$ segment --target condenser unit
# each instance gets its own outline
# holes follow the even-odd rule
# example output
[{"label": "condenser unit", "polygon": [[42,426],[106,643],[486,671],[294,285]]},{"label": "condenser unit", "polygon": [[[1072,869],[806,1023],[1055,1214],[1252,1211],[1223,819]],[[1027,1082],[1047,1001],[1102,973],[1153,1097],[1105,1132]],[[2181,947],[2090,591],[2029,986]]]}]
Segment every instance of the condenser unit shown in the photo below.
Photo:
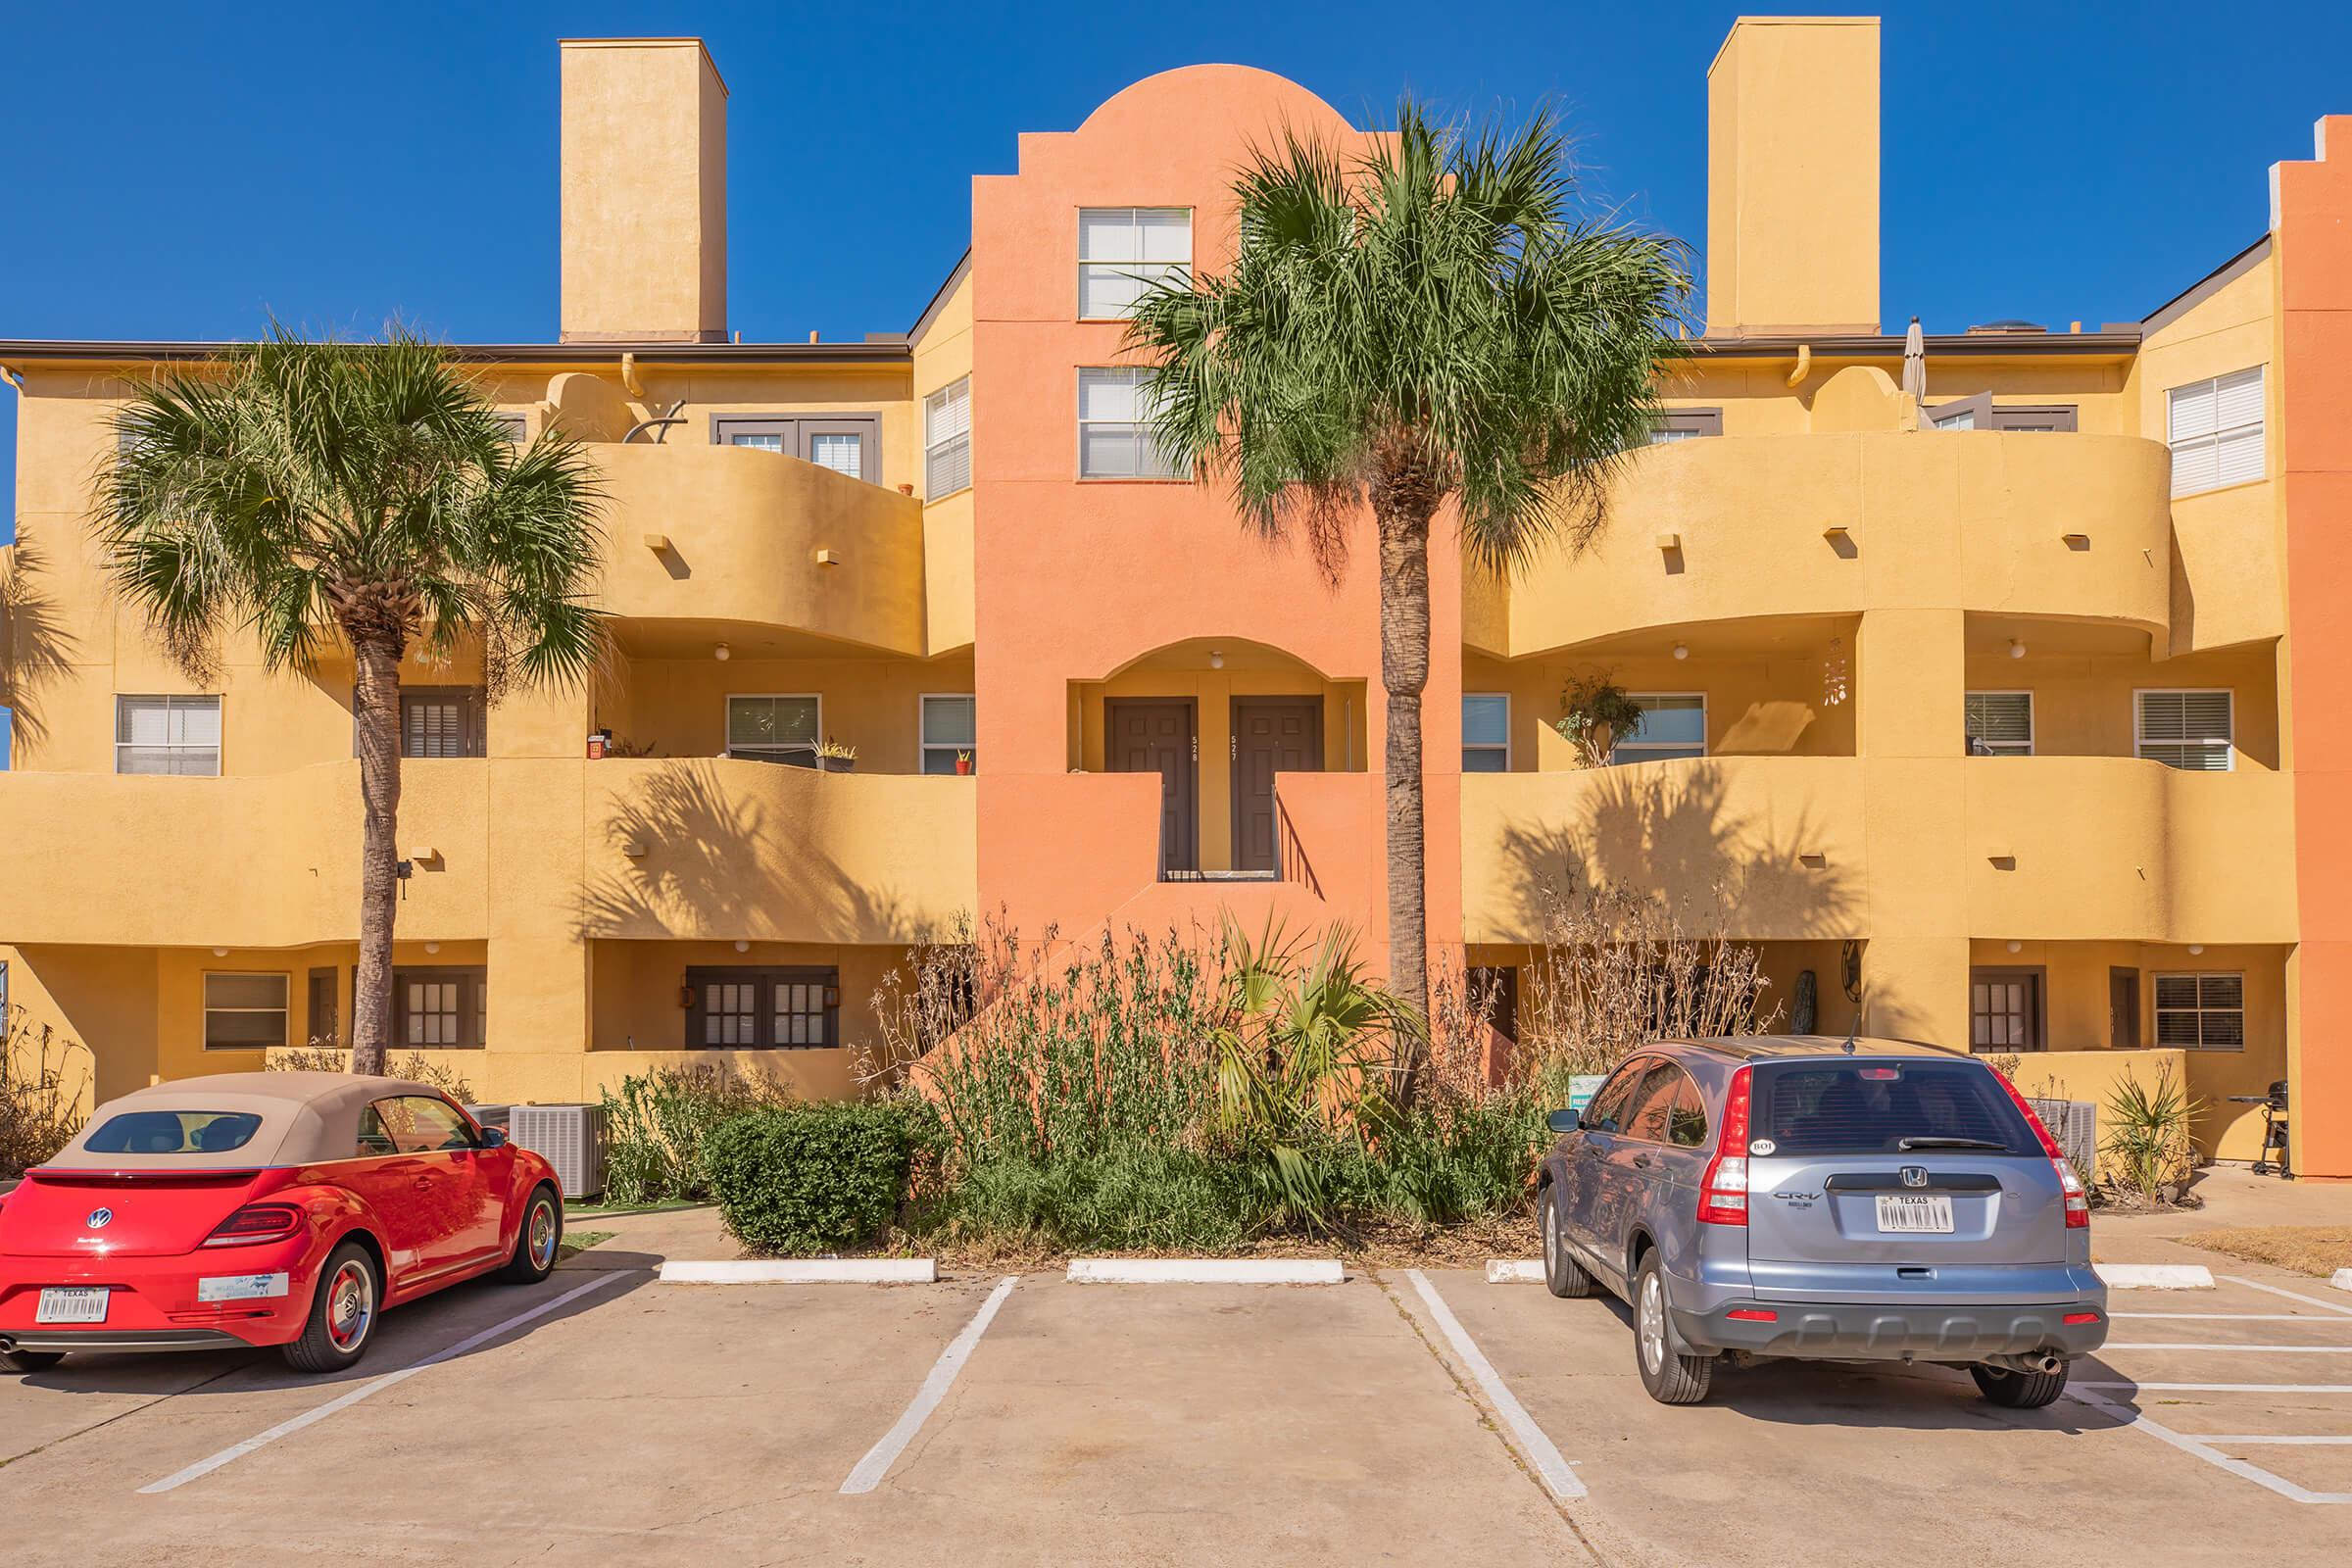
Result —
[{"label": "condenser unit", "polygon": [[510,1142],[543,1155],[553,1165],[565,1200],[593,1197],[601,1194],[603,1183],[602,1113],[599,1105],[575,1104],[513,1104],[509,1110]]}]

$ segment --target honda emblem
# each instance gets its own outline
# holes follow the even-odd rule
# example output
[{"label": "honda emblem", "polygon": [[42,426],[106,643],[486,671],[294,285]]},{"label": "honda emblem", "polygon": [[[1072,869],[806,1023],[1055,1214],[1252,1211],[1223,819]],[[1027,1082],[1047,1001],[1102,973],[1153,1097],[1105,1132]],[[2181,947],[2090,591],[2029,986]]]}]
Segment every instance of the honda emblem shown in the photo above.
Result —
[{"label": "honda emblem", "polygon": [[1915,1166],[1905,1166],[1900,1168],[1899,1174],[1902,1185],[1908,1188],[1923,1188],[1928,1185],[1929,1177],[1927,1170],[1923,1167]]}]

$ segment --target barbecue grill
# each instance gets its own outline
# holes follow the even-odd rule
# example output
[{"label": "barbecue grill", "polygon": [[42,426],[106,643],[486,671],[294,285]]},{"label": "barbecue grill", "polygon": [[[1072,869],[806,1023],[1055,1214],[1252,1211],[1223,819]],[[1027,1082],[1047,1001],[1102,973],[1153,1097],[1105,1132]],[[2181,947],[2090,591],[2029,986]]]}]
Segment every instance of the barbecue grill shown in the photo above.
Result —
[{"label": "barbecue grill", "polygon": [[[2259,1104],[2263,1107],[2265,1134],[2261,1151],[2251,1169],[2255,1175],[2277,1174],[2283,1181],[2295,1180],[2289,1164],[2288,1080],[2278,1080],[2271,1084],[2266,1096],[2228,1096],[2232,1102]],[[2273,1150],[2278,1151],[2275,1163],[2270,1157]]]}]

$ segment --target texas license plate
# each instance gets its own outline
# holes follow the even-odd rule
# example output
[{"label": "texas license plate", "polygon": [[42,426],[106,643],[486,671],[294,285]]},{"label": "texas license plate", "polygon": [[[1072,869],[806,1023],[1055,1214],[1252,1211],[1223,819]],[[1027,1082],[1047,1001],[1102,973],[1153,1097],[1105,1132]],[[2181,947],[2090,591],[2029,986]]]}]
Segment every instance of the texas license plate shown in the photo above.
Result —
[{"label": "texas license plate", "polygon": [[1878,1229],[1883,1233],[1951,1233],[1954,1229],[1952,1200],[1946,1195],[1925,1194],[1916,1195],[1883,1194],[1877,1197]]},{"label": "texas license plate", "polygon": [[40,1292],[35,1320],[42,1324],[96,1324],[105,1322],[110,1292],[105,1288],[46,1288]]}]

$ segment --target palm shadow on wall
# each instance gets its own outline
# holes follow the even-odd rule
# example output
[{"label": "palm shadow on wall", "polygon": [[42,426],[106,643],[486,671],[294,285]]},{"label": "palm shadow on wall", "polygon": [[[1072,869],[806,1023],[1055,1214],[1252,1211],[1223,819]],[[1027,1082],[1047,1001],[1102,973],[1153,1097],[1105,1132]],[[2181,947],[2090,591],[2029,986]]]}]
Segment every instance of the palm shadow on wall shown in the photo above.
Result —
[{"label": "palm shadow on wall", "polygon": [[1677,890],[1685,896],[1673,910],[1693,930],[1745,939],[1839,938],[1854,935],[1862,899],[1851,868],[1810,854],[1830,842],[1853,842],[1852,832],[1827,833],[1819,808],[1807,805],[1792,821],[1770,825],[1732,804],[1725,768],[1711,760],[1602,770],[1574,776],[1592,795],[1586,828],[1508,826],[1500,837],[1509,878],[1505,895],[1516,929],[1538,938],[1558,899],[1585,889]]},{"label": "palm shadow on wall", "polygon": [[809,823],[782,820],[761,801],[728,790],[720,769],[709,761],[674,760],[646,772],[614,803],[601,834],[622,870],[598,873],[584,880],[575,916],[575,934],[580,940],[649,938],[723,939],[780,933],[763,939],[827,943],[925,943],[940,937],[939,921],[912,908],[892,889],[862,884],[829,855]]},{"label": "palm shadow on wall", "polygon": [[44,564],[36,544],[20,536],[7,569],[0,572],[0,706],[12,710],[15,732],[28,748],[38,747],[48,734],[40,700],[46,686],[70,673],[74,644],[56,602],[43,583]]}]

